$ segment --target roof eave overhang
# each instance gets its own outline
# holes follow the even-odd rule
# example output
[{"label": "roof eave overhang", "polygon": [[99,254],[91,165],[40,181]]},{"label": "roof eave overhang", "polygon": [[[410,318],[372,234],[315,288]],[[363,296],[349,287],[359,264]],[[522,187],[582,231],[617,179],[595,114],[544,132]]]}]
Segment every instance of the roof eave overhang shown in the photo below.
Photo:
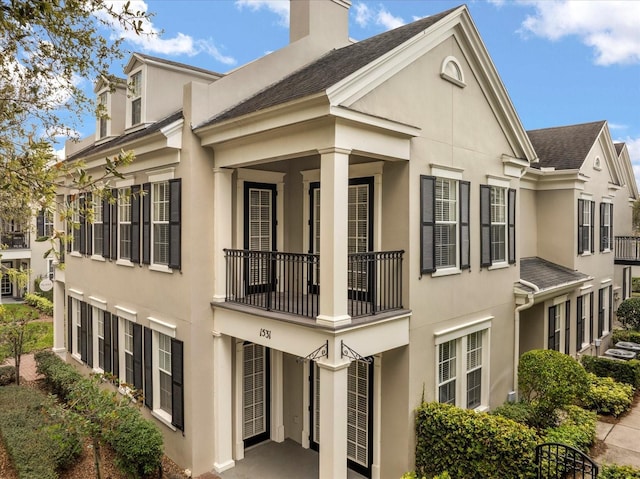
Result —
[{"label": "roof eave overhang", "polygon": [[534,303],[539,303],[548,299],[573,291],[588,281],[593,280],[593,277],[589,276],[578,280],[560,284],[533,292],[519,288],[516,283],[515,289],[515,293],[520,295],[529,294],[533,294]]},{"label": "roof eave overhang", "polygon": [[589,177],[581,173],[579,169],[569,169],[557,170],[528,168],[522,178],[523,182],[523,186],[527,189],[531,189],[539,191],[565,189],[584,190],[584,185],[589,181]]}]

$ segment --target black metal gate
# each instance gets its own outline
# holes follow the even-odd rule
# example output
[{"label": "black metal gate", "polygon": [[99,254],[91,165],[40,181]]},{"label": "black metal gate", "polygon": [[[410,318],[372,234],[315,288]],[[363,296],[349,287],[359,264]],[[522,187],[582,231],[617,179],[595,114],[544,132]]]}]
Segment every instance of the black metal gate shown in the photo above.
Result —
[{"label": "black metal gate", "polygon": [[593,479],[597,478],[599,470],[598,465],[582,452],[570,446],[559,443],[545,443],[536,447],[536,453],[537,475],[538,479]]}]

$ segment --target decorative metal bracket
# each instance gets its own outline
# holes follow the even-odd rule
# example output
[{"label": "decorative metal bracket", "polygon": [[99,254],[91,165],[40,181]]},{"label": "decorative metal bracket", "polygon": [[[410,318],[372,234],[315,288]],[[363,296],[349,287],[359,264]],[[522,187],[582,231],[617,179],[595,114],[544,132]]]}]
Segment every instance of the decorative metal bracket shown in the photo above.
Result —
[{"label": "decorative metal bracket", "polygon": [[346,357],[355,360],[359,360],[371,364],[373,361],[373,357],[369,356],[370,357],[364,357],[351,348],[345,344],[343,340],[341,340],[341,356],[342,358]]},{"label": "decorative metal bracket", "polygon": [[299,357],[298,359],[302,361],[309,360],[315,360],[319,358],[324,357],[328,358],[328,340],[326,340],[325,343],[305,357]]}]

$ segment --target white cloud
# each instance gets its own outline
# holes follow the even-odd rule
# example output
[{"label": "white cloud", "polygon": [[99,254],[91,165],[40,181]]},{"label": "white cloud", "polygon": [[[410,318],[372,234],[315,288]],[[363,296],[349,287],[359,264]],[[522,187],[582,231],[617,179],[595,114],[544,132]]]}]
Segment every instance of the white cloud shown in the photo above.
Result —
[{"label": "white cloud", "polygon": [[363,2],[357,2],[352,8],[356,15],[355,20],[360,27],[365,28],[371,24],[381,26],[386,30],[390,30],[403,25],[406,23],[402,18],[393,15],[380,4],[375,10]]},{"label": "white cloud", "polygon": [[[535,14],[527,17],[522,24],[522,33],[529,32],[541,37],[554,41],[567,36],[578,36],[582,42],[595,50],[595,64],[602,65],[640,63],[640,29],[637,24],[640,17],[640,1],[573,1],[565,0],[552,2],[547,0],[521,0],[519,4],[530,5],[535,8]],[[499,5],[500,1],[494,1],[493,4]]]},{"label": "white cloud", "polygon": [[628,125],[608,122],[608,126],[610,130],[623,130],[628,129]]},{"label": "white cloud", "polygon": [[[204,51],[218,61],[226,65],[234,65],[237,61],[232,57],[223,55],[211,39],[197,39],[179,32],[174,38],[164,38],[162,32],[149,20],[143,22],[142,27],[143,34],[137,34],[130,29],[125,29],[105,13],[99,17],[110,24],[114,30],[113,38],[123,38],[134,45],[146,52],[165,55],[181,55],[194,56]],[[139,12],[148,12],[148,7],[144,0],[130,0],[129,5],[130,11]],[[107,0],[106,4],[116,11],[121,11],[126,2],[122,0]]]},{"label": "white cloud", "polygon": [[254,11],[258,11],[264,8],[265,9],[274,13],[279,17],[279,24],[285,27],[289,26],[289,0],[236,0],[235,4],[240,9],[247,7],[248,8]]},{"label": "white cloud", "polygon": [[362,2],[358,2],[353,6],[353,10],[355,13],[355,20],[357,24],[363,28],[367,26],[373,17],[373,13],[367,4]]},{"label": "white cloud", "polygon": [[405,24],[404,20],[402,18],[394,16],[386,10],[381,7],[376,17],[376,23],[384,27],[389,30],[399,27]]}]

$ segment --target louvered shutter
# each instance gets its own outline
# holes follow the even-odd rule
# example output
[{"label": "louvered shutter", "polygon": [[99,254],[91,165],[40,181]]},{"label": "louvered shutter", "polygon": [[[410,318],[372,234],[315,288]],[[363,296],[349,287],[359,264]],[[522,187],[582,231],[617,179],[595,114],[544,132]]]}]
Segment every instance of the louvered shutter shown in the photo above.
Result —
[{"label": "louvered shutter", "polygon": [[184,399],[183,366],[183,342],[172,337],[171,342],[171,364],[172,386],[172,425],[184,432]]},{"label": "louvered shutter", "polygon": [[605,310],[604,297],[604,292],[605,292],[604,288],[599,289],[598,302],[597,337],[600,338],[603,336],[604,326],[604,314]]},{"label": "louvered shutter", "polygon": [[460,265],[461,269],[466,269],[470,268],[470,228],[469,224],[470,198],[470,182],[466,181],[459,181],[460,197],[460,203],[459,207],[460,211]]},{"label": "louvered shutter", "polygon": [[613,291],[612,286],[608,286],[608,295],[609,311],[608,320],[606,326],[607,331],[611,331],[612,329],[613,313]]},{"label": "louvered shutter", "polygon": [[37,226],[37,235],[39,238],[44,236],[44,222],[45,210],[41,209],[38,213],[36,220]]},{"label": "louvered shutter", "polygon": [[480,235],[481,257],[481,267],[490,266],[492,261],[491,254],[491,187],[488,185],[480,185],[480,222],[481,230]]},{"label": "louvered shutter", "polygon": [[595,293],[591,292],[589,302],[590,306],[589,319],[589,338],[591,341],[592,335],[593,337],[594,325],[594,294]]},{"label": "louvered shutter", "polygon": [[435,177],[422,175],[420,177],[420,197],[421,205],[420,209],[421,219],[420,240],[421,238],[421,274],[436,272],[435,261]]},{"label": "louvered shutter", "polygon": [[79,251],[82,255],[86,253],[86,201],[83,195],[79,199],[79,228],[78,232],[79,238]]},{"label": "louvered shutter", "polygon": [[153,333],[150,328],[145,327],[144,330],[144,400],[145,404],[148,408],[153,409],[153,366],[152,361],[153,351],[152,347]]},{"label": "louvered shutter", "polygon": [[[71,218],[67,215],[66,222],[66,232],[67,238],[65,238],[66,246],[66,251],[71,253],[72,247],[72,240],[71,236],[73,235],[73,227]],[[73,205],[71,203],[71,195],[67,195],[65,198],[65,207],[73,209]]]},{"label": "louvered shutter", "polygon": [[111,209],[111,224],[110,245],[111,249],[110,254],[110,259],[118,259],[118,237],[119,239],[118,230],[118,189],[112,189],[112,196],[115,200],[113,204],[110,205]]},{"label": "louvered shutter", "polygon": [[87,306],[86,302],[81,302],[80,305],[80,352],[81,360],[85,363],[87,363]]},{"label": "louvered shutter", "polygon": [[133,322],[133,380],[135,389],[141,391],[143,390],[143,373],[142,366],[143,356],[142,358],[143,349],[142,325]]},{"label": "louvered shutter", "polygon": [[508,260],[509,264],[514,264],[516,261],[516,189],[509,189],[508,193]]},{"label": "louvered shutter", "polygon": [[68,336],[67,351],[72,354],[73,350],[73,326],[74,328],[73,321],[73,301],[70,295],[67,298],[67,308],[68,316],[67,320],[68,324],[67,323],[68,329]]},{"label": "louvered shutter", "polygon": [[103,222],[102,226],[103,234],[103,245],[102,256],[107,259],[111,257],[110,254],[110,234],[111,230],[110,226],[110,222],[111,214],[110,216],[111,206],[108,199],[108,192],[103,192],[104,196],[102,200],[102,206]]},{"label": "louvered shutter", "polygon": [[583,254],[585,246],[583,241],[584,235],[584,206],[585,208],[584,200],[578,198],[578,236],[577,240],[578,244],[578,254]]},{"label": "louvered shutter", "polygon": [[88,366],[93,367],[93,308],[89,305],[87,305],[87,361]]},{"label": "louvered shutter", "polygon": [[595,202],[590,200],[591,216],[590,237],[590,241],[591,253],[594,253],[595,249],[595,238],[594,234],[595,230]]},{"label": "louvered shutter", "polygon": [[613,251],[613,246],[614,234],[613,227],[614,219],[613,210],[614,206],[613,204],[609,204],[610,211],[609,216],[610,225],[609,238],[609,242],[608,246],[609,250]]},{"label": "louvered shutter", "polygon": [[169,181],[169,206],[170,210],[169,223],[169,258],[168,267],[175,269],[181,269],[181,179],[173,179]]},{"label": "louvered shutter", "polygon": [[599,252],[603,252],[608,245],[608,238],[606,237],[605,226],[605,211],[607,207],[607,204],[601,201],[600,206],[600,215],[599,222],[600,238],[599,245],[600,243]]},{"label": "louvered shutter", "polygon": [[111,343],[112,349],[111,353],[112,361],[112,371],[115,376],[118,377],[120,376],[119,365],[119,330],[118,332],[119,324],[119,318],[115,314],[111,316],[111,335],[112,339]]},{"label": "louvered shutter", "polygon": [[151,201],[151,184],[146,182],[143,186],[142,207],[142,264],[150,264],[150,249],[151,233],[150,229]]},{"label": "louvered shutter", "polygon": [[[86,217],[85,227],[86,227],[85,249],[85,253],[89,255],[93,255],[93,223],[91,222],[89,217]],[[91,208],[93,210],[92,196],[89,192],[86,196],[86,202],[85,204],[87,209]]]},{"label": "louvered shutter", "polygon": [[584,337],[584,330],[585,326],[583,316],[583,296],[577,296],[576,315],[576,321],[577,325],[576,332],[576,352],[580,351],[582,347],[582,341]]},{"label": "louvered shutter", "polygon": [[130,258],[133,263],[140,263],[140,185],[135,185],[131,187],[131,251]]},{"label": "louvered shutter", "polygon": [[564,337],[565,345],[564,351],[567,356],[570,352],[570,327],[571,323],[570,310],[570,300],[565,302],[565,339]]},{"label": "louvered shutter", "polygon": [[111,327],[111,314],[105,311],[103,312],[104,336],[104,371],[107,373],[113,373],[112,365],[111,346],[112,348],[111,341],[112,334]]}]

